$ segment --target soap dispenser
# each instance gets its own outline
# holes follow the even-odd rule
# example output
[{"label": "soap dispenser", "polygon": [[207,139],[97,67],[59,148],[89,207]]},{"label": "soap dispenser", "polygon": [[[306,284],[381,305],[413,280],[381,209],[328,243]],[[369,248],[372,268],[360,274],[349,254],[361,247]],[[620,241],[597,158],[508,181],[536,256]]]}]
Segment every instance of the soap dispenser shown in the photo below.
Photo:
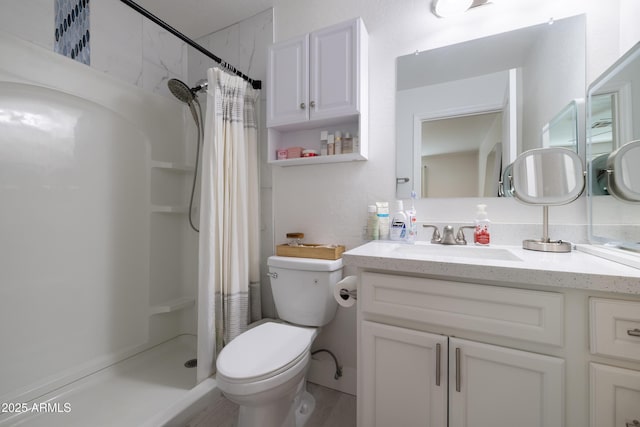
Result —
[{"label": "soap dispenser", "polygon": [[490,244],[490,227],[491,223],[488,217],[485,204],[478,204],[477,209],[475,221],[474,238],[474,242],[476,245],[487,246]]}]

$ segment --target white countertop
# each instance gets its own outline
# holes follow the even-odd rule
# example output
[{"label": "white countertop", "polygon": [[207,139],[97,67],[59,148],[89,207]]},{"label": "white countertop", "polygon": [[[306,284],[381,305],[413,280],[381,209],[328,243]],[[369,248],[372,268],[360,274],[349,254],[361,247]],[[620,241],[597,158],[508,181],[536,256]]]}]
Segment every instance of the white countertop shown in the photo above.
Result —
[{"label": "white countertop", "polygon": [[386,241],[373,241],[343,253],[344,265],[357,267],[362,269],[434,276],[454,279],[501,283],[569,288],[640,295],[640,270],[576,250],[568,253],[549,253],[526,250],[516,246],[503,246],[493,245],[489,247],[432,245],[426,242],[417,242],[413,245]]}]

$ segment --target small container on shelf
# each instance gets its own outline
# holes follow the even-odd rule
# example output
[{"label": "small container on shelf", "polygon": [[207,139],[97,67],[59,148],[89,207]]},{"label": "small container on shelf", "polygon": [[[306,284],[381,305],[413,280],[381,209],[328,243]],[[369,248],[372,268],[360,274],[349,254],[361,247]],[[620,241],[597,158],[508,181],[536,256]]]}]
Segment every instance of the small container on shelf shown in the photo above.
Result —
[{"label": "small container on shelf", "polygon": [[286,149],[278,149],[277,152],[277,160],[284,160],[288,158],[288,150]]},{"label": "small container on shelf", "polygon": [[302,153],[303,149],[302,147],[291,147],[287,149],[287,158],[289,159],[302,157]]},{"label": "small container on shelf", "polygon": [[319,155],[318,151],[316,150],[310,149],[306,149],[302,151],[302,157],[315,157]]}]

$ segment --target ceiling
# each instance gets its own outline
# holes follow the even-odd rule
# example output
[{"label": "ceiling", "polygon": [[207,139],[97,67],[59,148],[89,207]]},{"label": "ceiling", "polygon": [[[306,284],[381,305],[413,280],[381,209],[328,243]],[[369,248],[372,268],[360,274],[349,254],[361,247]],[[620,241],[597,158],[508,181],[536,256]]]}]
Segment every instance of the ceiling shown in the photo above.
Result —
[{"label": "ceiling", "polygon": [[138,4],[176,29],[191,38],[196,39],[234,24],[259,13],[273,6],[273,0],[148,0],[135,0]]}]

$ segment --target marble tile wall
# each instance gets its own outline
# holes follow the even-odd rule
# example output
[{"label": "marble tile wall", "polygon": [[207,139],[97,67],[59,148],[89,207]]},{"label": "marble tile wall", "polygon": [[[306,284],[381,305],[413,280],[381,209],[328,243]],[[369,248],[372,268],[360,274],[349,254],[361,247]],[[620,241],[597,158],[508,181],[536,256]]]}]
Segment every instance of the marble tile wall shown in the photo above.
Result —
[{"label": "marble tile wall", "polygon": [[[90,11],[91,61],[90,66],[129,83],[162,95],[171,96],[165,84],[169,78],[187,79],[186,45],[182,41],[140,15],[118,0],[101,0],[91,3]],[[62,0],[3,0],[0,4],[0,31],[5,31],[51,50],[55,50],[56,8],[56,2],[63,4],[75,2]]]}]

